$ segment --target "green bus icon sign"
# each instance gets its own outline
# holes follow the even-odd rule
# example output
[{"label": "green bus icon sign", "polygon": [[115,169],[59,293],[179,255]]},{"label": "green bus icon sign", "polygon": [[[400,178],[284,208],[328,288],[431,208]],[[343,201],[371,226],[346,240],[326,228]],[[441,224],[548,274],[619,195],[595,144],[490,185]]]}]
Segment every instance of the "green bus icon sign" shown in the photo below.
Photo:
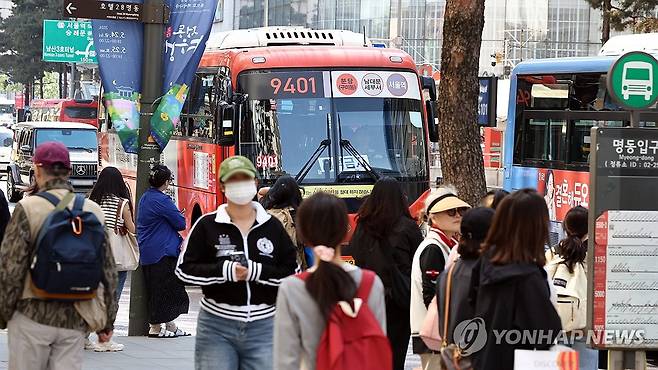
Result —
[{"label": "green bus icon sign", "polygon": [[654,105],[658,99],[658,62],[652,55],[642,52],[630,52],[620,57],[612,66],[608,73],[607,80],[608,92],[615,101],[624,108],[630,110],[634,110],[645,109]]}]

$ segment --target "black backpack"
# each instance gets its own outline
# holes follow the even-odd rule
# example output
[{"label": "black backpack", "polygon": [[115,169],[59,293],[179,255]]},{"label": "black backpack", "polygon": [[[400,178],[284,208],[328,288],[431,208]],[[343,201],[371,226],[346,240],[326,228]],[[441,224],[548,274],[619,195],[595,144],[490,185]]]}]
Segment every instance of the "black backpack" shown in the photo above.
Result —
[{"label": "black backpack", "polygon": [[[36,240],[36,248],[30,270],[31,276],[31,289],[38,298],[53,300],[73,301],[88,300],[96,297],[96,291],[103,275],[103,246],[105,239],[105,233],[104,226],[94,214],[83,210],[85,198],[81,195],[67,194],[61,201],[53,194],[46,192],[42,192],[35,195],[47,200],[56,207],[47,217],[42,225]],[[73,197],[75,199],[72,209],[68,210],[67,206]]]}]

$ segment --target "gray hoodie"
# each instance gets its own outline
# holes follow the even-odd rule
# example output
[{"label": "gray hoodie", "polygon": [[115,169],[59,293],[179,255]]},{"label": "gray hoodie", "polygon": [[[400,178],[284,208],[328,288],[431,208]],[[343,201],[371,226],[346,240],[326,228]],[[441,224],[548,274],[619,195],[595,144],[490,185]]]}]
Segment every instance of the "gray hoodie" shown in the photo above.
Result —
[{"label": "gray hoodie", "polygon": [[[326,326],[326,322],[322,315],[318,306],[306,289],[305,282],[294,275],[283,280],[278,292],[276,307],[274,334],[274,370],[293,370],[302,369],[315,370],[317,349],[323,332]],[[380,324],[386,334],[386,318],[384,298],[384,288],[380,278],[376,277],[368,299],[368,305],[374,316]],[[361,282],[362,270],[357,267],[347,264],[343,264],[344,269],[352,276],[358,286]]]}]

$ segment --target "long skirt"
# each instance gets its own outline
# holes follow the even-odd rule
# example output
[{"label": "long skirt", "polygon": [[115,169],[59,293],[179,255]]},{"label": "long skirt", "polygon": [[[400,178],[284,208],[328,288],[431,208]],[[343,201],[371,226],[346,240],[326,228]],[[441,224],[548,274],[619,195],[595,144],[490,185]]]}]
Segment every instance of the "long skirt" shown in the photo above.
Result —
[{"label": "long skirt", "polygon": [[188,313],[189,307],[189,298],[182,282],[175,275],[175,270],[177,259],[174,257],[165,256],[158,262],[154,264],[142,266],[146,286],[148,301],[149,323],[153,324],[166,323],[175,320],[179,315]]}]

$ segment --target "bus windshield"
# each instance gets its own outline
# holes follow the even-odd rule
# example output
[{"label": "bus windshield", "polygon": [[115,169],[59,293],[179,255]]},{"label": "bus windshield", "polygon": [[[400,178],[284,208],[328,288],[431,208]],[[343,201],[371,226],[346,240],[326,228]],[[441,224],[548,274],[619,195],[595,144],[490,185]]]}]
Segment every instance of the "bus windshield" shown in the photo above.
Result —
[{"label": "bus windshield", "polygon": [[371,170],[380,175],[408,179],[426,176],[425,155],[425,145],[418,85],[408,86],[408,90],[415,89],[418,96],[390,96],[374,97],[364,96],[344,97],[331,89],[333,72],[277,72],[241,75],[238,88],[249,96],[246,112],[242,115],[240,138],[240,152],[253,159],[264,181],[269,183],[283,174],[302,177],[302,183],[373,182],[374,178],[370,174]]}]

